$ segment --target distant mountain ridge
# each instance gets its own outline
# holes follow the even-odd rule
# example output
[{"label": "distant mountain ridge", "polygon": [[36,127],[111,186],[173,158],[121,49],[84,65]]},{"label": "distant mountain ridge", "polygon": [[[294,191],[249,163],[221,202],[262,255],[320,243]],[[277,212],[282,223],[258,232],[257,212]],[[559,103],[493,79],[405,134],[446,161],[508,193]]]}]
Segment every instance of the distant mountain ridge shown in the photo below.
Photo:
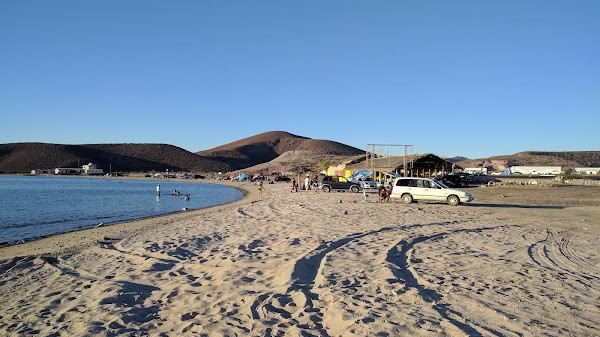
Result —
[{"label": "distant mountain ridge", "polygon": [[190,152],[175,146],[166,144],[97,144],[71,145],[40,143],[14,143],[12,144],[0,144],[0,172],[9,173],[23,173],[39,168],[43,169],[61,167],[80,167],[85,164],[94,163],[106,172],[112,171],[131,172],[154,171],[208,170],[217,169],[225,165],[217,160],[210,158],[201,158]]},{"label": "distant mountain ridge", "polygon": [[96,144],[74,145],[39,143],[20,143],[0,144],[0,173],[26,173],[38,168],[77,167],[92,162],[105,171],[136,172],[163,171],[182,171],[205,172],[230,171],[242,169],[269,161],[288,151],[310,151],[324,155],[354,155],[365,152],[359,149],[333,141],[312,139],[298,136],[282,131],[267,132],[208,150],[194,153],[172,145],[164,144]]},{"label": "distant mountain ridge", "polygon": [[559,166],[567,168],[582,167],[600,167],[600,151],[566,151],[562,152],[538,151],[526,151],[510,155],[503,155],[486,158],[472,159],[468,159],[457,162],[457,164],[464,168],[475,167],[488,167],[489,169],[501,171],[510,166]]},{"label": "distant mountain ridge", "polygon": [[[105,171],[121,172],[184,171],[208,173],[221,171],[226,172],[246,169],[270,171],[302,170],[316,167],[316,161],[329,158],[334,165],[339,158],[363,155],[366,151],[334,141],[313,139],[296,135],[283,131],[271,131],[242,139],[207,150],[194,153],[169,144],[95,144],[75,145],[40,143],[20,143],[0,144],[0,173],[27,173],[34,169],[46,169],[60,167],[77,167],[92,162]],[[468,159],[458,156],[446,159],[464,167],[478,167],[483,166],[498,170],[514,165],[579,167],[600,167],[600,151],[579,151],[557,152],[529,151],[515,154],[476,159]]]}]

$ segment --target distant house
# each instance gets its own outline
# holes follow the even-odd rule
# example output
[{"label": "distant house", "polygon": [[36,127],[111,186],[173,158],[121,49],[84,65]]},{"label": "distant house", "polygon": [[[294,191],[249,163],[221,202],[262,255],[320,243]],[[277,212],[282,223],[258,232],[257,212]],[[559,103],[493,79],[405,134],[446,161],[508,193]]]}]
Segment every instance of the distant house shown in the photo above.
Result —
[{"label": "distant house", "polygon": [[33,175],[54,174],[53,169],[33,169],[30,174]]},{"label": "distant house", "polygon": [[574,168],[575,172],[579,174],[587,174],[596,175],[600,174],[600,168],[595,167],[577,167],[579,168]]},{"label": "distant house", "polygon": [[80,168],[55,168],[54,170],[54,174],[59,175],[73,175],[80,174],[84,171]]},{"label": "distant house", "polygon": [[92,163],[88,163],[90,164],[83,165],[82,168],[84,174],[89,175],[102,175],[104,174],[103,169],[100,169],[96,168],[96,165]]},{"label": "distant house", "polygon": [[466,168],[465,167],[464,172],[472,174],[480,174],[487,175],[488,173],[488,168],[486,167],[477,167],[473,168]]},{"label": "distant house", "polygon": [[509,169],[510,174],[536,175],[548,174],[557,175],[561,173],[561,166],[511,166]]}]

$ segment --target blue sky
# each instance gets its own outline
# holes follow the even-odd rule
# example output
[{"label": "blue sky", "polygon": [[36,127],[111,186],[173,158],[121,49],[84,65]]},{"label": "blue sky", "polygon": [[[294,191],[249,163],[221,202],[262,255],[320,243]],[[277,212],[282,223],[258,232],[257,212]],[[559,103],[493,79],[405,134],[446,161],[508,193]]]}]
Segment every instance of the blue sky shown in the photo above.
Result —
[{"label": "blue sky", "polygon": [[268,131],[280,130],[315,139],[328,139],[364,149],[370,144],[413,144],[413,152],[477,158],[534,150],[549,151],[600,150],[600,1],[479,1],[42,1],[7,1],[0,1],[0,143],[39,142],[70,144],[105,143],[168,143],[193,152],[204,150]]}]

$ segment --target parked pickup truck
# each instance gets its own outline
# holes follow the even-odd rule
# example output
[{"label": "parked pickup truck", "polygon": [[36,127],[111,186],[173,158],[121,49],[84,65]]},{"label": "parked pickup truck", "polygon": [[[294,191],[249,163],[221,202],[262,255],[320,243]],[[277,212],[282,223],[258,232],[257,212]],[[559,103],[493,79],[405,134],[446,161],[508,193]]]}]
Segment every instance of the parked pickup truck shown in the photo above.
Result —
[{"label": "parked pickup truck", "polygon": [[347,178],[340,176],[325,176],[321,183],[321,189],[325,192],[331,192],[332,190],[343,191],[347,191],[356,193],[363,189],[359,183],[349,181]]}]

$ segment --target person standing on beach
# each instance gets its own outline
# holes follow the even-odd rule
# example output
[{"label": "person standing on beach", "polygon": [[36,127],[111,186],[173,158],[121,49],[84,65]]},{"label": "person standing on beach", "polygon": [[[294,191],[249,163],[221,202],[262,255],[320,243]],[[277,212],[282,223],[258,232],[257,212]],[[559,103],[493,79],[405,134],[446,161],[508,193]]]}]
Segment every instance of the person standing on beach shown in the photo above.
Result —
[{"label": "person standing on beach", "polygon": [[262,181],[261,181],[258,187],[259,192],[259,196],[262,197],[263,195],[263,190],[265,189]]},{"label": "person standing on beach", "polygon": [[293,192],[297,192],[297,183],[295,179],[296,178],[293,178],[291,184],[291,190],[292,194]]},{"label": "person standing on beach", "polygon": [[160,189],[160,184],[158,184],[156,188],[156,193],[159,198],[160,196],[160,192],[161,194]]},{"label": "person standing on beach", "polygon": [[305,178],[304,185],[304,189],[308,191],[309,189],[310,191],[310,179],[308,173]]}]

